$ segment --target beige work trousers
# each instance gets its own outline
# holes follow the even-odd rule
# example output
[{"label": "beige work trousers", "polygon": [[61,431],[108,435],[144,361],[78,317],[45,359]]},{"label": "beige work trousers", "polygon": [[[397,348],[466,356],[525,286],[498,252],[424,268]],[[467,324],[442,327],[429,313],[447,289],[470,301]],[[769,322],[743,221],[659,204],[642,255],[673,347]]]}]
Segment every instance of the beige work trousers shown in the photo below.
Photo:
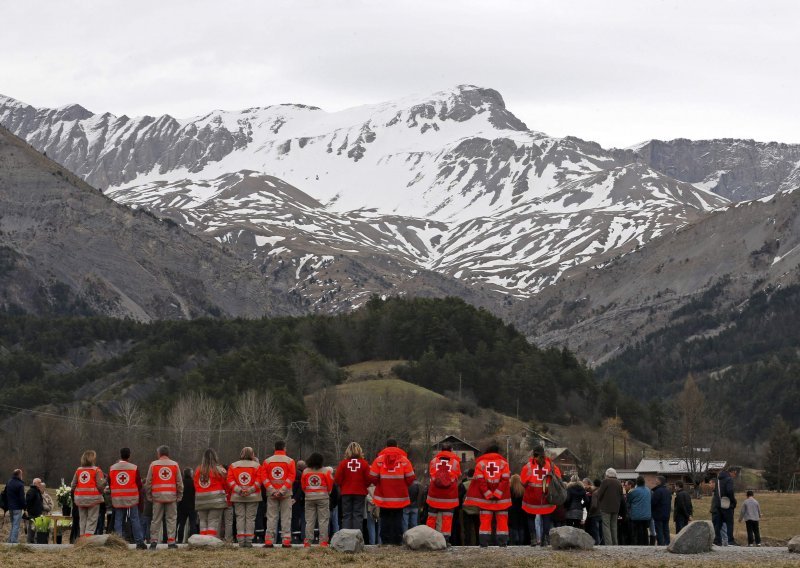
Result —
[{"label": "beige work trousers", "polygon": [[276,533],[279,518],[280,519],[281,531],[281,536],[283,541],[291,541],[292,500],[290,495],[280,499],[269,496],[267,500],[267,526],[265,539],[272,539]]},{"label": "beige work trousers", "polygon": [[315,524],[319,523],[319,543],[328,542],[328,533],[330,517],[329,498],[310,500],[306,499],[305,504],[305,509],[306,529],[305,534],[308,541],[313,540]]},{"label": "beige work trousers", "polygon": [[153,502],[153,514],[151,524],[151,540],[160,543],[162,536],[162,519],[166,516],[167,540],[168,545],[176,542],[177,517],[177,502],[165,503],[161,503]]},{"label": "beige work trousers", "polygon": [[223,509],[209,509],[198,511],[200,535],[205,535],[214,536],[219,538],[221,535],[220,527],[223,514]]},{"label": "beige work trousers", "polygon": [[234,502],[233,504],[235,509],[237,530],[237,542],[241,543],[246,542],[252,542],[254,536],[256,515],[259,502]]},{"label": "beige work trousers", "polygon": [[100,505],[96,505],[91,507],[79,507],[79,518],[80,536],[87,536],[94,535],[98,525]]}]

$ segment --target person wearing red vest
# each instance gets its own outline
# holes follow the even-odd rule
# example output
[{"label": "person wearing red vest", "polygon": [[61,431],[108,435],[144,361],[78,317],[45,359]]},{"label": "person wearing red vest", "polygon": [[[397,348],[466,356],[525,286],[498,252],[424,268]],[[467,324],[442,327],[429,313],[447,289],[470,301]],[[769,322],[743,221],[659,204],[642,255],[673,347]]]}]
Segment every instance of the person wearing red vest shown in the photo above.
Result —
[{"label": "person wearing red vest", "polygon": [[216,452],[210,448],[204,452],[201,463],[196,469],[193,479],[195,490],[195,508],[198,512],[199,526],[199,534],[208,536],[219,537],[223,512],[228,505],[227,500],[228,490],[226,469],[219,464]]},{"label": "person wearing red vest", "polygon": [[229,466],[227,473],[227,482],[236,517],[237,531],[237,540],[241,548],[252,548],[252,540],[255,535],[255,524],[256,514],[261,497],[260,466],[252,447],[244,447],[240,454],[240,460],[233,463]]},{"label": "person wearing red vest", "polygon": [[[540,515],[542,526],[542,533],[541,546],[547,546],[549,542],[549,533],[552,526],[552,514],[557,507],[547,502],[547,489],[549,481],[548,475],[552,474],[561,477],[561,470],[546,457],[544,447],[540,445],[534,448],[529,462],[524,466],[520,475],[521,481],[525,489],[522,508],[528,515],[528,523],[531,535],[535,535],[535,516]],[[531,543],[536,543],[534,538]]]},{"label": "person wearing red vest", "polygon": [[459,482],[461,475],[460,459],[452,452],[452,445],[446,442],[429,464],[430,483],[426,502],[429,506],[429,510],[426,525],[436,530],[437,521],[440,521],[440,530],[449,544],[452,529],[453,511],[459,504]]},{"label": "person wearing red vest", "polygon": [[131,452],[130,448],[121,448],[120,453],[120,459],[109,468],[109,481],[112,505],[114,509],[115,532],[124,539],[123,524],[126,516],[130,519],[133,534],[137,549],[145,549],[143,530],[139,517],[140,495],[143,487],[137,465],[129,462]]},{"label": "person wearing red vest", "polygon": [[403,508],[410,504],[408,488],[416,477],[412,466],[405,451],[397,447],[397,441],[389,438],[386,443],[386,448],[380,452],[372,464],[370,470],[370,478],[376,488],[373,497],[374,504],[380,508],[380,518],[381,540],[383,544],[389,544],[402,545],[402,532]]},{"label": "person wearing red vest", "polygon": [[464,506],[477,506],[480,511],[479,543],[481,547],[487,547],[492,533],[492,521],[494,516],[496,522],[496,533],[498,546],[507,547],[508,539],[508,510],[511,506],[510,483],[510,470],[508,462],[499,452],[498,444],[492,444],[487,448],[485,453],[476,460],[475,472],[464,502]]},{"label": "person wearing red vest", "polygon": [[98,523],[100,506],[104,501],[103,495],[107,482],[101,469],[96,466],[96,452],[92,450],[86,450],[81,457],[81,465],[74,474],[71,484],[74,505],[78,507],[80,512],[80,536],[94,536]]},{"label": "person wearing red vest", "polygon": [[168,548],[176,548],[177,502],[181,500],[183,493],[183,478],[179,464],[169,458],[169,448],[161,445],[157,450],[158,459],[152,462],[149,466],[145,484],[146,498],[153,503],[153,510],[151,522],[151,540],[150,549],[155,550],[162,537],[162,520],[166,517]]},{"label": "person wearing red vest", "polygon": [[296,469],[294,460],[286,455],[286,445],[284,441],[276,441],[275,446],[275,451],[273,455],[265,459],[261,466],[259,478],[267,493],[267,527],[264,542],[264,547],[273,548],[273,540],[280,519],[282,545],[285,549],[291,547],[292,490],[296,474]]},{"label": "person wearing red vest", "polygon": [[364,458],[362,446],[355,442],[351,442],[345,451],[344,458],[337,467],[334,480],[340,491],[342,507],[342,528],[361,530],[364,517],[366,498],[370,484],[370,465]]},{"label": "person wearing red vest", "polygon": [[301,478],[301,487],[304,493],[306,529],[304,547],[309,547],[313,537],[315,525],[319,525],[319,542],[321,547],[328,547],[328,531],[330,519],[330,494],[334,486],[334,482],[331,468],[323,466],[323,456],[315,452],[307,459],[307,466],[303,471]]}]

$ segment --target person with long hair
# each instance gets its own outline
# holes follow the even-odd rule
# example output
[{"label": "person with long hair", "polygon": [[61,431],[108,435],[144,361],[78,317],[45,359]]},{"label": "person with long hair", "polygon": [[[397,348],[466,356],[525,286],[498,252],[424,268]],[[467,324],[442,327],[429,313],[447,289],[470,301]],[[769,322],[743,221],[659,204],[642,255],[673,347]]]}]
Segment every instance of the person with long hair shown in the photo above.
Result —
[{"label": "person with long hair", "polygon": [[240,460],[231,464],[227,473],[227,481],[236,516],[237,538],[240,547],[251,548],[253,539],[255,535],[255,521],[258,505],[261,500],[261,494],[260,465],[252,447],[244,447],[240,454]]},{"label": "person with long hair", "polygon": [[314,535],[314,527],[318,522],[319,532],[319,543],[321,547],[328,547],[328,541],[330,510],[330,494],[333,489],[334,483],[331,468],[323,466],[324,460],[322,454],[314,452],[306,461],[307,465],[301,476],[301,486],[305,496],[305,517],[306,525],[304,547],[309,547]]},{"label": "person with long hair", "polygon": [[510,478],[511,508],[509,510],[509,528],[511,545],[520,546],[525,544],[525,532],[527,521],[527,515],[523,509],[522,505],[525,489],[519,474],[513,474]]},{"label": "person with long hair", "polygon": [[94,535],[98,524],[100,506],[104,501],[103,493],[107,483],[102,470],[96,466],[97,456],[95,450],[86,450],[81,457],[80,464],[73,477],[71,484],[74,505],[80,509],[80,536],[87,536]]},{"label": "person with long hair", "polygon": [[371,465],[365,459],[362,447],[356,442],[351,442],[347,447],[344,454],[344,458],[337,467],[334,480],[340,491],[342,508],[342,524],[344,529],[356,529],[361,530],[364,518],[365,502],[370,482],[369,470]]},{"label": "person with long hair", "polygon": [[219,462],[216,452],[209,447],[203,454],[200,465],[196,468],[193,481],[195,489],[195,506],[198,513],[200,534],[217,537],[219,536],[223,512],[227,505],[226,499],[227,495],[227,471]]}]

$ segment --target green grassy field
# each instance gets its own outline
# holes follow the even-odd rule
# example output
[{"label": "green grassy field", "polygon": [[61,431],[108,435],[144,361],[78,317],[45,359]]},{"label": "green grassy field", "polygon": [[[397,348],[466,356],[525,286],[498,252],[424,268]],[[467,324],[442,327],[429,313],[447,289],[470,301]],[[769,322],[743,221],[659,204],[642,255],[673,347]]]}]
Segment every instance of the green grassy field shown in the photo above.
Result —
[{"label": "green grassy field", "polygon": [[[758,493],[754,496],[760,503],[763,518],[760,524],[760,531],[763,543],[771,545],[784,543],[794,536],[800,534],[800,493],[789,494],[769,493]],[[694,501],[695,520],[710,520],[710,510],[711,498],[708,497]],[[739,522],[737,509],[734,520],[735,538],[739,544],[747,544],[747,539],[745,525]],[[741,503],[746,497],[742,494],[737,494],[737,500]]]}]

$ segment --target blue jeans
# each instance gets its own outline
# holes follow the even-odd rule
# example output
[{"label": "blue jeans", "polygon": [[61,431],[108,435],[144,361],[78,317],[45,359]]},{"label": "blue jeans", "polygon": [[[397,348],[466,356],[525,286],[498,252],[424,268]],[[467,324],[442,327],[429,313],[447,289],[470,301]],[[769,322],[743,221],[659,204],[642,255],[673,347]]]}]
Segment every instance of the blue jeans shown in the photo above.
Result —
[{"label": "blue jeans", "polygon": [[666,546],[670,544],[670,539],[669,520],[655,520],[656,537],[658,546]]},{"label": "blue jeans", "polygon": [[127,513],[130,518],[134,541],[137,545],[144,542],[142,526],[137,505],[129,508],[114,508],[115,528],[115,532],[123,538],[126,538],[123,529],[123,521]]},{"label": "blue jeans", "polygon": [[367,514],[367,528],[369,540],[369,544],[373,545],[377,544],[381,544],[380,533],[380,529],[379,520],[375,518],[372,514]]},{"label": "blue jeans", "polygon": [[403,508],[402,521],[402,529],[404,534],[408,529],[416,527],[418,523],[419,512],[419,508],[415,505],[411,505]]},{"label": "blue jeans", "polygon": [[552,518],[550,514],[544,515],[536,515],[528,514],[528,525],[531,536],[531,544],[533,545],[537,542],[543,546],[547,543],[549,543],[549,533],[552,526]]},{"label": "blue jeans", "polygon": [[19,535],[19,530],[23,512],[22,510],[11,510],[10,513],[11,522],[12,522],[8,540],[7,542],[12,543],[18,543]]}]

